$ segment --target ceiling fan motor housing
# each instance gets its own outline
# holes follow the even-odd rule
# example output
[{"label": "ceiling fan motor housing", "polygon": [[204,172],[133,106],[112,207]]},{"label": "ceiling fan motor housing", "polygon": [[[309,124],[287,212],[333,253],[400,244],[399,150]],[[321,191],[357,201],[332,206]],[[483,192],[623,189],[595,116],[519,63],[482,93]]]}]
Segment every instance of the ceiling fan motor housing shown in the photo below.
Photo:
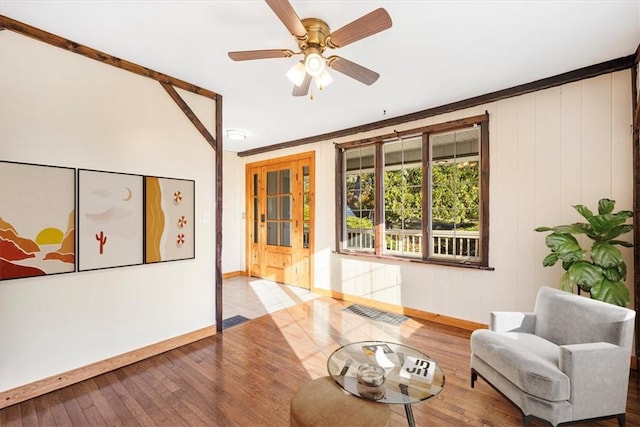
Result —
[{"label": "ceiling fan motor housing", "polygon": [[330,29],[327,23],[317,18],[306,18],[301,21],[307,32],[306,37],[298,40],[298,44],[301,51],[306,55],[309,53],[317,53],[322,54],[327,47],[327,43],[330,33]]}]

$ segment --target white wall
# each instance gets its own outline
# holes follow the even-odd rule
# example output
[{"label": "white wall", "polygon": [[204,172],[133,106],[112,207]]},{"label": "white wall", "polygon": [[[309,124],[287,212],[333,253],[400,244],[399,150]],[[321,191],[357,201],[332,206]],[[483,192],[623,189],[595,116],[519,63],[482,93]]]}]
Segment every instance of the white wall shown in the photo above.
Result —
[{"label": "white wall", "polygon": [[[8,31],[0,31],[0,159],[4,160],[178,178],[193,179],[196,184],[196,259],[0,282],[0,391],[6,390],[215,324],[215,286],[214,282],[215,234],[215,153],[164,90],[158,82],[41,43]],[[213,100],[179,91],[211,132],[214,128],[215,108]]]},{"label": "white wall", "polygon": [[[538,226],[576,222],[583,220],[571,206],[577,204],[585,204],[594,208],[600,198],[607,197],[617,200],[616,209],[632,209],[632,184],[631,85],[630,70],[626,70],[403,125],[358,135],[363,139],[375,134],[384,134],[481,114],[488,110],[490,117],[490,264],[494,271],[368,259],[335,254],[335,209],[334,144],[356,139],[344,138],[243,158],[244,164],[310,150],[316,150],[316,208],[315,287],[476,322],[487,323],[491,310],[532,310],[535,295],[540,285],[556,286],[563,271],[559,264],[553,268],[543,268],[541,263],[548,250],[544,243],[545,234],[532,231]],[[633,268],[631,249],[622,249],[628,268],[627,284],[632,292]]]},{"label": "white wall", "polygon": [[236,153],[225,151],[223,155],[223,236],[222,269],[222,273],[232,273],[245,271],[245,257],[246,259],[244,240],[245,229],[244,218],[245,212],[244,208],[245,202],[244,196],[245,192],[245,174],[244,165]]}]

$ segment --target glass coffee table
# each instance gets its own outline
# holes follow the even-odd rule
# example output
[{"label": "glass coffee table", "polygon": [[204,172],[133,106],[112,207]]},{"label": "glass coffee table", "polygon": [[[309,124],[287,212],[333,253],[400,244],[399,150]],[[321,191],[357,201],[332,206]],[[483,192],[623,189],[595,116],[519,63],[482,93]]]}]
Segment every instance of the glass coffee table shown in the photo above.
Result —
[{"label": "glass coffee table", "polygon": [[410,427],[415,426],[411,404],[421,402],[439,394],[443,389],[445,382],[444,372],[436,362],[425,354],[413,348],[401,344],[382,341],[363,341],[348,344],[337,349],[330,356],[327,362],[328,372],[335,382],[346,391],[359,397],[385,404],[403,404]]}]

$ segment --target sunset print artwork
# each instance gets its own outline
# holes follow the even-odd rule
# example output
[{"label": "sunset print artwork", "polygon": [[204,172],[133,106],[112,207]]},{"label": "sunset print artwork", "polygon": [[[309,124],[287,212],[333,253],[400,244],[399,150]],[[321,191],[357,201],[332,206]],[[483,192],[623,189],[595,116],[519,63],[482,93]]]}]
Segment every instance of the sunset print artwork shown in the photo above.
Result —
[{"label": "sunset print artwork", "polygon": [[152,263],[195,258],[195,233],[194,229],[195,193],[195,182],[191,180],[151,177],[146,176],[145,181],[145,214],[146,218],[145,227],[145,263]]},{"label": "sunset print artwork", "polygon": [[78,269],[81,271],[143,264],[143,176],[137,175],[79,169],[78,175]]},{"label": "sunset print artwork", "polygon": [[75,169],[70,168],[0,161],[0,280],[23,278],[73,272],[75,267]]}]

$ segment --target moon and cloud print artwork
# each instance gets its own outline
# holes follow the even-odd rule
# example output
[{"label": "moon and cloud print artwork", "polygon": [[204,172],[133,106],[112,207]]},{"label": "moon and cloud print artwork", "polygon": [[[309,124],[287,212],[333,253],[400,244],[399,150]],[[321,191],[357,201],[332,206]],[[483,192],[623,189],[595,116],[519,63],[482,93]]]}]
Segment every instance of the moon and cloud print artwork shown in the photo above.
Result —
[{"label": "moon and cloud print artwork", "polygon": [[75,272],[75,169],[4,161],[0,161],[0,280],[14,279],[71,272]]},{"label": "moon and cloud print artwork", "polygon": [[145,243],[146,263],[152,263],[195,258],[195,242],[194,217],[195,205],[194,201],[195,195],[195,182],[191,180],[152,177],[146,176],[145,180],[146,202]]},{"label": "moon and cloud print artwork", "polygon": [[80,169],[78,180],[79,205],[78,210],[78,269],[82,271],[114,267],[143,264],[143,211],[144,205],[143,176],[119,173],[96,171]]}]

